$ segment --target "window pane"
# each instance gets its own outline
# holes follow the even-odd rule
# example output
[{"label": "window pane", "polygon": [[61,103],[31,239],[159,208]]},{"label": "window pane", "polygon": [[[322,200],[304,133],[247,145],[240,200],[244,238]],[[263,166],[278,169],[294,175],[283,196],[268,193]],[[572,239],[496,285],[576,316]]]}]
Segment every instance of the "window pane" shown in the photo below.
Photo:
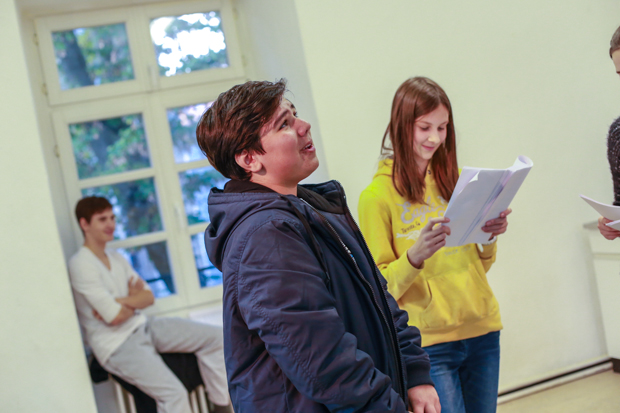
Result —
[{"label": "window pane", "polygon": [[204,222],[209,222],[208,206],[207,202],[211,187],[216,187],[222,189],[228,179],[223,176],[212,167],[207,167],[189,170],[179,173],[179,176],[188,223],[189,225]]},{"label": "window pane", "polygon": [[151,178],[85,189],[81,191],[83,196],[101,196],[107,198],[113,206],[113,210],[116,216],[117,225],[115,235],[115,239],[123,239],[133,236],[162,230],[162,224],[158,207],[154,179]]},{"label": "window pane", "polygon": [[69,125],[74,154],[80,179],[88,178],[143,168],[150,166],[148,147],[142,117],[139,113],[121,117],[74,124]]},{"label": "window pane", "polygon": [[204,155],[198,146],[196,139],[196,128],[203,113],[211,106],[213,102],[204,104],[200,104],[182,107],[167,109],[167,115],[173,143],[174,158],[177,163],[187,162],[204,159]]},{"label": "window pane", "polygon": [[225,39],[221,23],[220,13],[216,11],[205,13],[197,13],[178,16],[171,16],[158,18],[151,21],[150,28],[151,37],[154,44],[156,56],[158,62],[160,75],[165,76],[170,76],[199,70],[228,67],[228,62]]},{"label": "window pane", "polygon": [[203,233],[199,233],[191,236],[191,241],[193,250],[201,288],[216,286],[222,284],[222,274],[210,261],[206,252]]},{"label": "window pane", "polygon": [[60,85],[62,90],[134,79],[134,75],[125,24],[124,23],[110,25],[76,29],[52,33],[56,62],[59,74]]},{"label": "window pane", "polygon": [[118,249],[118,252],[122,254],[129,262],[137,273],[148,283],[156,298],[164,297],[175,294],[176,290],[170,266],[166,242],[162,241],[157,243],[143,246],[125,249]]}]

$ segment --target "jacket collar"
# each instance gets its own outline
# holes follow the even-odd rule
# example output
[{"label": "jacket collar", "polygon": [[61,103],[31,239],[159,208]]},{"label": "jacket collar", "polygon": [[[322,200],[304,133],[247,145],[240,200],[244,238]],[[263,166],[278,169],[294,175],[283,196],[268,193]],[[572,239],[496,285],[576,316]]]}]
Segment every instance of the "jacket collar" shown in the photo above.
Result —
[{"label": "jacket collar", "polygon": [[[345,212],[339,196],[335,193],[330,194],[326,197],[311,189],[311,184],[308,188],[298,184],[297,191],[297,197],[305,201],[316,209],[332,213],[341,214]],[[272,193],[277,194],[277,192],[263,185],[249,181],[236,180],[232,179],[226,183],[223,193]]]},{"label": "jacket collar", "polygon": [[227,182],[223,190],[224,193],[245,193],[249,192],[264,193],[274,193],[276,192],[267,187],[260,184],[249,181],[232,179]]}]

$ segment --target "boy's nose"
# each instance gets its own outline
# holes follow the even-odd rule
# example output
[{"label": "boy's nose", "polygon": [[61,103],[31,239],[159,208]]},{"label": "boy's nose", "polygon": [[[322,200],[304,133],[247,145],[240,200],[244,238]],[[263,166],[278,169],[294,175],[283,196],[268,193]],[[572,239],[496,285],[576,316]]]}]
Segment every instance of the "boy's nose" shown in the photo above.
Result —
[{"label": "boy's nose", "polygon": [[310,131],[311,127],[310,123],[302,119],[297,119],[298,125],[297,129],[299,135],[304,136]]}]

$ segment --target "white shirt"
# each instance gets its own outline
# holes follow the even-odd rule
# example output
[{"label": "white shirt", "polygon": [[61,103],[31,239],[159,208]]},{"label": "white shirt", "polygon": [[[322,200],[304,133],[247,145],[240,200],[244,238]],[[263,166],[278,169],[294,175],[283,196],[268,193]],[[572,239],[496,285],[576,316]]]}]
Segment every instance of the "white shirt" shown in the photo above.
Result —
[{"label": "white shirt", "polygon": [[112,269],[107,268],[101,260],[87,247],[82,246],[69,262],[69,273],[79,320],[87,340],[99,362],[103,365],[114,351],[142,324],[146,322],[146,317],[137,310],[133,316],[119,325],[111,326],[96,318],[93,313],[94,308],[108,324],[119,314],[122,307],[114,298],[124,297],[128,295],[128,281],[135,277],[139,277],[127,261],[118,252],[105,250]]}]

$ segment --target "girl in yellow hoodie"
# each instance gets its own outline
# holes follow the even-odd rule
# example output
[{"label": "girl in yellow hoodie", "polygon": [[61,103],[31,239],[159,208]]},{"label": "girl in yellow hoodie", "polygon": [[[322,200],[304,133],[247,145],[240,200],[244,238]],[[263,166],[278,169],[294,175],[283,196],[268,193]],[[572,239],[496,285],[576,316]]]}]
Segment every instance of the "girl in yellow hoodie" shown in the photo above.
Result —
[{"label": "girl in yellow hoodie", "polygon": [[487,413],[496,411],[500,351],[499,346],[499,332],[502,327],[498,304],[485,276],[496,257],[496,237],[506,231],[509,209],[501,213],[498,218],[488,221],[482,229],[489,234],[489,241],[484,245],[471,244],[459,247],[444,248],[446,236],[450,234],[449,221],[443,215],[458,179],[454,122],[449,99],[441,87],[428,78],[417,77],[406,80],[398,89],[393,101],[391,119],[383,139],[382,148],[383,159],[370,185],[362,192],[359,203],[360,227],[377,264],[388,283],[388,290],[409,315],[409,323],[419,328],[422,334],[422,344],[431,358],[431,374],[441,401],[442,413]]}]

